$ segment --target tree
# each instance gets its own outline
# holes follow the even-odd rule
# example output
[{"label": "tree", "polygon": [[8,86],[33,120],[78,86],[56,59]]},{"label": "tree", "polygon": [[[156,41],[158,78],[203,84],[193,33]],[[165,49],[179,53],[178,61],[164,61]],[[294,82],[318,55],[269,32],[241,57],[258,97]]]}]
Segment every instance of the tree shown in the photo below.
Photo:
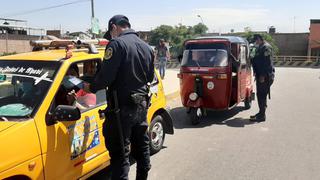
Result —
[{"label": "tree", "polygon": [[151,31],[150,42],[151,45],[158,45],[160,39],[165,39],[165,41],[170,41],[174,35],[174,28],[172,26],[166,25],[162,25]]},{"label": "tree", "polygon": [[170,51],[172,56],[175,57],[180,56],[178,55],[182,54],[183,48],[183,42],[188,39],[194,38],[194,37],[205,33],[208,29],[204,24],[200,23],[199,24],[192,26],[187,26],[180,24],[176,26],[162,25],[151,31],[150,40],[149,44],[156,46],[158,45],[160,39],[165,39],[165,41],[169,42],[170,46],[171,46]]},{"label": "tree", "polygon": [[198,24],[193,26],[194,35],[195,34],[201,35],[206,33],[208,29],[208,27],[202,23],[200,23]]},{"label": "tree", "polygon": [[[275,55],[277,55],[279,53],[279,49],[276,44],[275,41],[270,34],[266,33],[259,33],[263,38],[263,39],[271,45],[273,49]],[[242,36],[246,38],[249,42],[252,42],[253,40],[254,34],[257,34],[251,31],[247,31],[249,32],[244,33]]]}]

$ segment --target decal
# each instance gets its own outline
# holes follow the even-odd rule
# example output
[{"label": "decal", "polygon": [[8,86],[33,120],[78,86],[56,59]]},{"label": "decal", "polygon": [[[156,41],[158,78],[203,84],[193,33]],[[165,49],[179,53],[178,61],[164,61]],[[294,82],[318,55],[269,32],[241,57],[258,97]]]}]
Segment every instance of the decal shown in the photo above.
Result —
[{"label": "decal", "polygon": [[42,69],[36,69],[29,67],[30,68],[24,67],[12,67],[8,66],[6,67],[0,67],[0,74],[4,75],[4,74],[21,77],[31,78],[35,80],[35,85],[36,85],[42,81],[46,81],[51,82],[54,81],[48,77],[50,77],[49,71],[44,72],[44,70]]},{"label": "decal", "polygon": [[70,137],[71,151],[71,160],[75,159],[76,158],[84,153],[100,144],[99,134],[97,120],[96,122],[95,116],[90,116],[92,117],[85,117],[85,119],[80,121],[75,124],[68,127],[68,132]]}]

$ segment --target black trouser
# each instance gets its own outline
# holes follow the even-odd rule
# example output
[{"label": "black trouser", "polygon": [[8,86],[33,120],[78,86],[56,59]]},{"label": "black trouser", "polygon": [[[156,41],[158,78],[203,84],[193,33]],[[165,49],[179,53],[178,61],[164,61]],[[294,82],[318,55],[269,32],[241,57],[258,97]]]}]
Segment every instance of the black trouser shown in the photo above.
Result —
[{"label": "black trouser", "polygon": [[129,157],[130,153],[135,159],[137,163],[137,172],[136,179],[140,180],[147,179],[148,172],[151,168],[150,161],[149,138],[147,131],[148,126],[147,121],[147,111],[146,106],[142,105],[132,105],[128,106],[122,106],[120,109],[120,115],[124,145],[124,155],[122,155],[119,140],[118,131],[111,128],[114,127],[113,120],[106,119],[104,130],[105,142],[111,158],[111,164],[112,180],[127,180],[130,166]]},{"label": "black trouser", "polygon": [[257,93],[257,97],[259,109],[259,115],[264,116],[265,116],[265,114],[267,106],[267,96],[269,92],[270,89],[269,84],[268,78],[267,77],[263,83],[259,82],[259,78],[257,76],[256,81]]}]

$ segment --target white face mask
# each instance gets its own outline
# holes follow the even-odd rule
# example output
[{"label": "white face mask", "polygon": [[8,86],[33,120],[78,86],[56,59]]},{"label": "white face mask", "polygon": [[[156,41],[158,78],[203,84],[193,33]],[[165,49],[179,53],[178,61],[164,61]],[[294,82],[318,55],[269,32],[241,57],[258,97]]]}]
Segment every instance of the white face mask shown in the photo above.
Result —
[{"label": "white face mask", "polygon": [[256,43],[254,45],[255,48],[258,48],[260,45]]}]

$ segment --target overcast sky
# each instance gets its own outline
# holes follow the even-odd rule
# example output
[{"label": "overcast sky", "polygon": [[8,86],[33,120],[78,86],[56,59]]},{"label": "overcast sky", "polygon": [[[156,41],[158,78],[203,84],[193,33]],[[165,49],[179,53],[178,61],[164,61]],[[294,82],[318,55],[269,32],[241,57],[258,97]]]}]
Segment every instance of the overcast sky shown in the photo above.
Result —
[{"label": "overcast sky", "polygon": [[[309,27],[310,19],[320,19],[320,15],[319,11],[320,5],[320,0],[295,1],[285,0],[244,0],[240,1],[232,0],[227,1],[217,0],[142,0],[138,1],[128,0],[94,0],[95,4],[95,16],[99,19],[101,28],[105,29],[109,18],[116,14],[123,14],[129,17],[132,25],[135,30],[151,30],[162,24],[175,25],[181,23],[185,25],[194,25],[202,21],[197,15],[201,16],[204,22],[209,28],[209,32],[230,32],[231,28],[237,31],[243,31],[244,27],[251,27],[252,30],[259,31],[265,31],[271,26],[275,26],[278,32],[309,32]],[[60,25],[64,31],[84,31],[90,27],[91,9],[91,5],[90,0],[70,5],[52,9],[25,14],[19,14],[32,10],[54,6],[77,1],[78,0],[31,0],[27,1],[15,0],[0,0],[1,4],[0,9],[0,17],[20,19],[28,21],[28,26],[33,27],[49,29],[60,29]]]}]

